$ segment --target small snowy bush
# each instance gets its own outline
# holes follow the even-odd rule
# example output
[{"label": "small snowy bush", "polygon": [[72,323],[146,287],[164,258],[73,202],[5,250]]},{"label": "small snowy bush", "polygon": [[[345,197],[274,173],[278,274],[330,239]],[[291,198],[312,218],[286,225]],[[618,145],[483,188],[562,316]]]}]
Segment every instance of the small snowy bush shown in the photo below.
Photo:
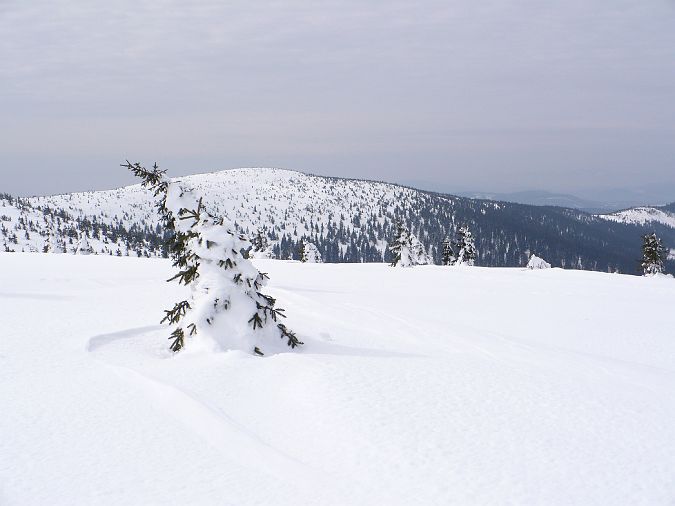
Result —
[{"label": "small snowy bush", "polygon": [[204,209],[201,199],[177,182],[169,181],[156,165],[150,171],[140,165],[127,162],[126,167],[143,180],[142,185],[152,190],[158,200],[157,207],[165,226],[172,235],[168,245],[174,266],[180,270],[172,279],[191,288],[191,297],[175,304],[173,308],[166,311],[162,322],[168,322],[173,327],[171,350],[177,352],[186,345],[186,339],[193,337],[204,348],[238,349],[262,355],[263,351],[278,350],[282,339],[291,349],[303,343],[279,320],[284,317],[283,310],[275,307],[276,299],[261,292],[267,278],[266,274],[259,272],[244,255],[251,243],[243,236],[235,231],[233,225],[222,218],[212,216]]},{"label": "small snowy bush", "polygon": [[533,254],[532,254],[528,262],[527,267],[529,269],[546,269],[551,268],[551,265],[541,258]]}]

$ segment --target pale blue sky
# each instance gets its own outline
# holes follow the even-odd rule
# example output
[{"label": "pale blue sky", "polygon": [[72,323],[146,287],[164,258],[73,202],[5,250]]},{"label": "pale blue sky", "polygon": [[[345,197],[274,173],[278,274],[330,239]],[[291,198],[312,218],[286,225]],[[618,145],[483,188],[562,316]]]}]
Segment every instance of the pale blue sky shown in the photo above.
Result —
[{"label": "pale blue sky", "polygon": [[278,166],[329,175],[404,181],[429,181],[445,190],[513,191],[532,188],[574,192],[602,186],[628,187],[643,179],[675,187],[675,1],[575,0],[544,2],[537,0],[349,1],[182,1],[0,0],[0,191],[29,194],[105,188],[129,183],[132,179],[117,165],[126,158],[152,164],[156,159],[174,175],[243,166]]}]

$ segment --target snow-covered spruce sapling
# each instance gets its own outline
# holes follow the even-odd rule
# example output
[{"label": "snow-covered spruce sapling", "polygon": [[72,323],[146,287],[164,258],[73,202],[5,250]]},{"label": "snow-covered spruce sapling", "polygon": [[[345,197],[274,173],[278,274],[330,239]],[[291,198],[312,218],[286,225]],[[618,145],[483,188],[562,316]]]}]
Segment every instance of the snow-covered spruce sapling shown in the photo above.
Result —
[{"label": "snow-covered spruce sapling", "polygon": [[397,266],[404,262],[406,262],[409,256],[409,247],[410,241],[408,229],[402,221],[398,221],[396,225],[397,229],[395,237],[391,242],[388,247],[392,255],[392,261],[391,266]]},{"label": "snow-covered spruce sapling", "polygon": [[663,273],[664,269],[665,248],[663,246],[660,238],[654,233],[643,235],[642,237],[643,241],[642,248],[643,257],[641,262],[641,266],[644,276]]},{"label": "snow-covered spruce sapling", "polygon": [[89,241],[87,237],[87,233],[83,231],[84,232],[80,232],[77,247],[74,253],[81,255],[89,255],[94,253],[94,250]]},{"label": "snow-covered spruce sapling", "polygon": [[425,251],[423,246],[419,240],[411,233],[403,222],[399,221],[397,224],[397,230],[396,235],[393,240],[389,245],[389,250],[392,254],[393,258],[391,266],[408,267],[419,265],[424,265],[430,263],[429,257]]},{"label": "snow-covered spruce sapling", "polygon": [[413,262],[413,265],[425,265],[433,263],[432,259],[425,249],[424,245],[421,242],[416,236],[411,233],[410,236],[411,250]]},{"label": "snow-covered spruce sapling", "polygon": [[66,253],[66,248],[65,243],[61,235],[59,229],[55,230],[50,230],[46,248],[48,253]]},{"label": "snow-covered spruce sapling", "polygon": [[442,242],[442,265],[447,266],[454,265],[456,259],[454,251],[452,247],[451,239],[447,238]]},{"label": "snow-covered spruce sapling", "polygon": [[153,194],[157,200],[156,206],[165,229],[169,232],[168,247],[173,263],[180,271],[168,281],[175,280],[191,288],[191,297],[175,304],[173,308],[166,311],[162,323],[167,322],[173,327],[170,350],[177,352],[185,346],[188,337],[203,336],[198,342],[216,344],[225,349],[240,349],[262,355],[265,349],[277,347],[282,338],[291,349],[303,344],[292,331],[278,320],[285,316],[282,309],[276,307],[276,299],[261,292],[268,275],[259,272],[243,254],[250,246],[250,242],[223,218],[213,216],[205,210],[202,200],[178,182],[169,180],[156,164],[150,169],[128,162],[122,165],[132,171]]},{"label": "snow-covered spruce sapling", "polygon": [[302,240],[300,244],[300,258],[301,262],[306,263],[322,263],[322,258],[320,253],[317,247],[313,243],[306,241]]},{"label": "snow-covered spruce sapling", "polygon": [[455,247],[458,253],[455,265],[464,265],[473,266],[474,262],[477,257],[477,250],[476,250],[474,238],[467,226],[462,226],[457,232],[457,241]]},{"label": "snow-covered spruce sapling", "polygon": [[268,258],[271,256],[271,252],[269,250],[269,244],[267,236],[263,230],[259,228],[256,233],[251,240],[251,249],[249,253],[249,258]]}]

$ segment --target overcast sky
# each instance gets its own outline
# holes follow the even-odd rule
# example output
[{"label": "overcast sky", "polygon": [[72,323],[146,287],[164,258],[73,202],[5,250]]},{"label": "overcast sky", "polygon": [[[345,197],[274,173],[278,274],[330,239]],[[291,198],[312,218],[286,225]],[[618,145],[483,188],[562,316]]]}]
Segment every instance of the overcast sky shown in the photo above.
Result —
[{"label": "overcast sky", "polygon": [[133,182],[119,165],[124,159],[159,164],[175,175],[245,166],[277,166],[321,174],[421,183],[444,190],[508,191],[534,189],[575,192],[603,186],[628,187],[644,180],[675,188],[675,0],[456,0],[401,2],[392,0],[300,1],[0,0],[0,193],[37,194],[113,187]]}]

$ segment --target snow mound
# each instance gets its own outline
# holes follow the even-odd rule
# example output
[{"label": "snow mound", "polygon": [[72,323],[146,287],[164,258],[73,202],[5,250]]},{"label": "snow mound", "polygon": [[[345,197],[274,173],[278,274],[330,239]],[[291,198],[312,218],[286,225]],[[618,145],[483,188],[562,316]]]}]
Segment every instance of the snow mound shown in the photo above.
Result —
[{"label": "snow mound", "polygon": [[529,269],[547,269],[551,268],[551,264],[548,263],[543,259],[533,254],[532,254],[528,262],[527,267]]}]

